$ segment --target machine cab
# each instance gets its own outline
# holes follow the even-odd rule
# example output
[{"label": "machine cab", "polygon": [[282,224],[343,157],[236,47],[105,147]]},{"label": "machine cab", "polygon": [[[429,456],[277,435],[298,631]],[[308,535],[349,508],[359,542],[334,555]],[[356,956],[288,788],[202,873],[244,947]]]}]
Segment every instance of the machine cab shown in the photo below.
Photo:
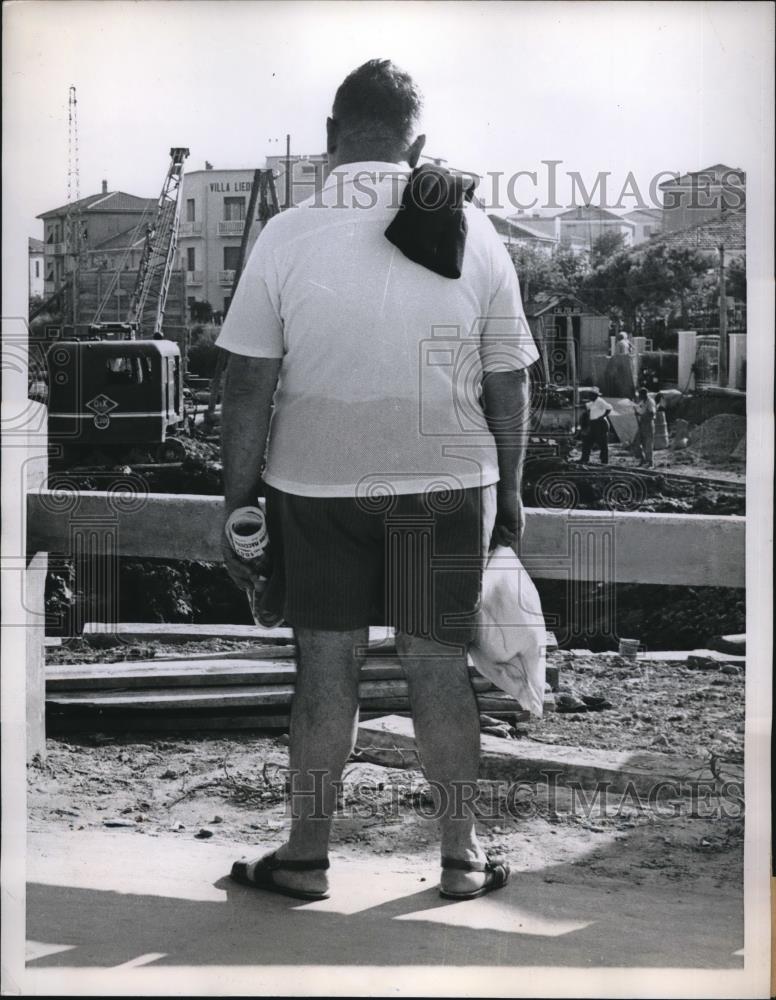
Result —
[{"label": "machine cab", "polygon": [[48,417],[49,437],[58,443],[97,445],[147,445],[164,443],[169,432],[183,422],[182,370],[180,352],[176,344],[167,340],[111,340],[107,341],[66,341],[52,345],[47,356],[49,390]]}]

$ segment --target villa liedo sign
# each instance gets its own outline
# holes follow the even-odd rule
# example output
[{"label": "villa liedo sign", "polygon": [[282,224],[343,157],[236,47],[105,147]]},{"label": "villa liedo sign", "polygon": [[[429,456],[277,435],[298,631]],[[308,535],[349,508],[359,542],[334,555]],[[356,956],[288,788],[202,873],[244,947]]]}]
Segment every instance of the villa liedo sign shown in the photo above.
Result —
[{"label": "villa liedo sign", "polygon": [[236,193],[248,192],[252,189],[252,181],[223,181],[209,183],[210,193],[223,193],[238,192]]}]

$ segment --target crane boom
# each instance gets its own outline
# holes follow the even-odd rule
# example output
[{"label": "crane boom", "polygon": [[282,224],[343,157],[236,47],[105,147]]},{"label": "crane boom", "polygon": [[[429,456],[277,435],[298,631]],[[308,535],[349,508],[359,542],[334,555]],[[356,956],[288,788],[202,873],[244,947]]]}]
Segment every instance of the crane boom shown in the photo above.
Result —
[{"label": "crane boom", "polygon": [[153,332],[154,337],[160,337],[168,292],[176,255],[184,160],[189,154],[189,148],[173,147],[170,151],[171,160],[157,204],[155,217],[148,229],[135,287],[130,301],[128,323],[136,329],[142,322],[145,306],[154,285],[158,283],[158,297]]}]

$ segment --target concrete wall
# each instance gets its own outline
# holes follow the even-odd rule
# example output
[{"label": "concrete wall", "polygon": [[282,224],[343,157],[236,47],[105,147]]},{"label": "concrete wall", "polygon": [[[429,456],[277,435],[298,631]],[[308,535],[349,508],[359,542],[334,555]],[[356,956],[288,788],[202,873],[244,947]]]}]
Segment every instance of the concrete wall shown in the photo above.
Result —
[{"label": "concrete wall", "polygon": [[[522,559],[528,570],[538,578],[703,586],[745,587],[745,517],[626,513],[601,511],[528,509]],[[151,494],[137,503],[116,504],[106,492],[71,493],[69,498],[45,490],[28,492],[28,551],[66,551],[74,516],[91,521],[110,509],[119,542],[118,554],[152,558],[192,560],[220,560],[220,535],[223,501],[221,497]]]}]

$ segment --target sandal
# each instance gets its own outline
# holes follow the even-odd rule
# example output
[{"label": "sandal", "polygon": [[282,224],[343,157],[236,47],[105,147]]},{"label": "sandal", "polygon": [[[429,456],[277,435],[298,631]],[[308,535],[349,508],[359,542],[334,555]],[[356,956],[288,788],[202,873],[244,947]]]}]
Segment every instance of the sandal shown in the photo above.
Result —
[{"label": "sandal", "polygon": [[440,888],[440,895],[445,898],[457,900],[465,900],[474,899],[501,888],[506,885],[510,875],[510,867],[508,862],[499,858],[489,858],[484,862],[471,863],[448,857],[443,857],[441,867],[446,870],[459,870],[469,872],[485,872],[487,881],[480,888],[470,892],[458,893],[448,891]]},{"label": "sandal", "polygon": [[238,861],[233,864],[230,874],[231,879],[247,887],[265,890],[292,897],[310,901],[330,898],[327,891],[316,892],[288,887],[275,882],[273,873],[277,871],[301,871],[328,870],[330,866],[329,858],[317,860],[295,860],[278,858],[274,851],[255,862]]}]

